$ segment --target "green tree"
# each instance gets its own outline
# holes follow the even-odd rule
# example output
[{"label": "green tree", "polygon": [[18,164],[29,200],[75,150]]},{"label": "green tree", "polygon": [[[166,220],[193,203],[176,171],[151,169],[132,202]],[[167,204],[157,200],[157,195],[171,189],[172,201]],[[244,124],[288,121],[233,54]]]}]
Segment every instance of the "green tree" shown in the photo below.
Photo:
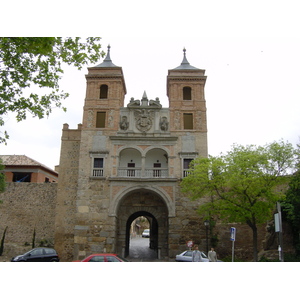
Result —
[{"label": "green tree", "polygon": [[[70,95],[60,89],[59,83],[63,73],[63,64],[73,65],[79,69],[84,65],[88,63],[94,63],[98,61],[100,57],[104,55],[99,42],[101,38],[97,37],[86,38],[83,42],[79,37],[74,38],[50,37],[0,37],[0,126],[4,126],[5,122],[3,117],[9,112],[15,112],[17,121],[25,120],[28,113],[39,118],[47,117],[51,113],[53,107],[62,107],[62,101]],[[9,138],[7,131],[2,131],[0,137],[0,143],[5,142]]]},{"label": "green tree", "polygon": [[294,166],[295,151],[292,144],[281,141],[265,145],[264,147],[251,145],[247,146],[237,145],[233,145],[231,150],[225,155],[222,154],[216,157],[210,156],[207,158],[198,158],[192,162],[191,167],[190,174],[183,179],[181,186],[183,191],[192,201],[203,197],[207,197],[208,201],[199,207],[199,214],[206,217],[213,213],[225,222],[234,222],[246,224],[252,229],[253,235],[253,257],[256,262],[258,258],[257,238],[258,239],[257,225],[268,221],[272,216],[276,203],[280,198],[284,192],[279,187],[291,178],[287,176]]},{"label": "green tree", "polygon": [[[294,244],[297,256],[300,256],[300,161],[298,155],[297,170],[291,178],[288,189],[284,198],[281,203],[284,218],[288,221],[292,228]],[[298,146],[299,153],[300,151],[300,143]]]}]

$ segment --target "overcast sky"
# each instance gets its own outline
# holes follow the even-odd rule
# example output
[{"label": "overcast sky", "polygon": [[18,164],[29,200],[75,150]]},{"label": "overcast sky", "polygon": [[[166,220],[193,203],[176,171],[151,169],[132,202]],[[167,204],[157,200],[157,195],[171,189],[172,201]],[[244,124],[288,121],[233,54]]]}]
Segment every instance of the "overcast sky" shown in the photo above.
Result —
[{"label": "overcast sky", "polygon": [[[46,17],[40,15],[28,19],[24,28],[14,28],[14,35],[102,36],[102,50],[107,51],[107,45],[111,44],[111,58],[113,63],[123,68],[127,90],[125,105],[129,102],[130,98],[141,99],[145,90],[149,99],[159,97],[163,107],[168,107],[168,99],[166,95],[166,79],[168,70],[180,66],[183,56],[183,50],[185,46],[187,58],[191,65],[206,70],[207,79],[205,91],[208,127],[208,150],[210,155],[216,155],[229,150],[233,143],[262,145],[282,139],[296,145],[300,140],[300,87],[300,41],[299,32],[300,24],[296,1],[262,1],[166,1],[164,6],[161,1],[113,1],[103,4],[93,4],[93,8],[69,8],[68,15],[72,16],[68,22],[63,21],[65,10],[49,9],[48,19],[53,12],[55,27],[48,24],[41,26],[35,26]],[[9,132],[10,138],[7,146],[0,145],[0,154],[24,154],[52,168],[59,164],[61,132],[63,124],[68,123],[74,130],[81,121],[85,96],[87,67],[79,71],[75,68],[67,67],[61,83],[62,89],[70,93],[70,97],[63,103],[67,108],[67,114],[56,108],[48,119],[41,120],[30,118],[18,124],[12,115],[7,116],[5,129]]]}]

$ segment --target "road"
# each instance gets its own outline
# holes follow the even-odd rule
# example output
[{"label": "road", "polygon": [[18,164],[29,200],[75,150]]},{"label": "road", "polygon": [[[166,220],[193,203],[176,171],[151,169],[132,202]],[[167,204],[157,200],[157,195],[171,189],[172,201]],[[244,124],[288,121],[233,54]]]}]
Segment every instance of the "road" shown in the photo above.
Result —
[{"label": "road", "polygon": [[130,240],[129,255],[127,258],[129,261],[144,262],[151,261],[155,261],[157,258],[157,252],[149,248],[149,238],[143,238],[139,236],[136,237],[132,237]]}]

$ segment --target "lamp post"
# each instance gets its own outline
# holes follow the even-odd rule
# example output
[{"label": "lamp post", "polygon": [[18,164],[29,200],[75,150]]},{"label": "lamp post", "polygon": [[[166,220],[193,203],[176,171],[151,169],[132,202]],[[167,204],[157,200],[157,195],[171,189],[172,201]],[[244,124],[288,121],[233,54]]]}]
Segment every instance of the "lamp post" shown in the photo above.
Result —
[{"label": "lamp post", "polygon": [[210,224],[209,220],[205,220],[204,223],[206,230],[206,253],[208,256],[208,229]]}]

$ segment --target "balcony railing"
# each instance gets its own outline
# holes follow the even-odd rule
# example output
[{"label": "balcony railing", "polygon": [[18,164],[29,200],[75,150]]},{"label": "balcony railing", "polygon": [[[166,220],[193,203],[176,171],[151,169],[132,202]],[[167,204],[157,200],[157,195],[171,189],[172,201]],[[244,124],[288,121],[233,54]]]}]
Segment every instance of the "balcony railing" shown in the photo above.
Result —
[{"label": "balcony railing", "polygon": [[191,170],[189,169],[184,169],[183,172],[183,177],[187,177],[191,172]]},{"label": "balcony railing", "polygon": [[131,177],[138,178],[167,178],[168,176],[168,168],[148,168],[144,170],[144,172],[143,173],[141,168],[118,168],[118,177],[126,177],[133,178]]},{"label": "balcony railing", "polygon": [[96,177],[103,177],[103,169],[101,168],[102,169],[98,168],[94,168],[93,171],[93,175],[91,176]]},{"label": "balcony railing", "polygon": [[[118,167],[118,172],[117,176],[119,177],[134,178],[168,178],[169,176],[169,172],[168,168],[148,168],[144,170],[144,172],[143,173],[141,168],[128,168],[124,167],[124,168],[120,167],[119,169]],[[92,174],[93,177],[103,177],[103,169],[94,168]],[[192,171],[188,169],[184,169],[183,172],[183,177],[187,177],[190,173]]]}]

